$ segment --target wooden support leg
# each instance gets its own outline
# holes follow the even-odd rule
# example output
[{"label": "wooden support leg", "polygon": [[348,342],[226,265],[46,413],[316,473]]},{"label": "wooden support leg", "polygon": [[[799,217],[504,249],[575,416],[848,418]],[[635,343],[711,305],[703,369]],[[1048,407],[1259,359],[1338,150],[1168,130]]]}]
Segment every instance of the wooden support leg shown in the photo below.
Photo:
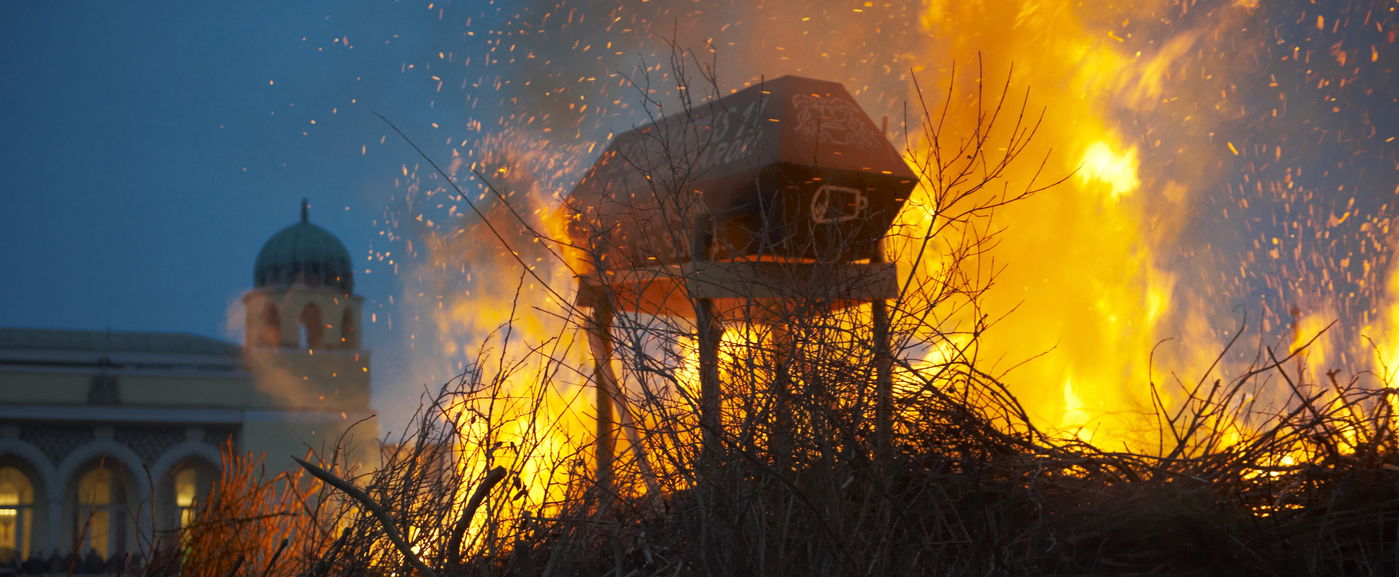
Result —
[{"label": "wooden support leg", "polygon": [[611,374],[610,366],[612,353],[610,334],[613,312],[608,304],[594,303],[591,320],[587,328],[588,337],[594,358],[594,381],[596,385],[596,442],[595,447],[596,481],[599,494],[605,496],[611,493],[613,473],[615,444],[613,396],[613,387],[609,386]]},{"label": "wooden support leg", "polygon": [[[696,311],[697,342],[699,355],[700,397],[700,424],[702,437],[701,452],[702,462],[713,463],[721,454],[721,411],[718,350],[722,334],[722,329],[716,315],[713,299],[697,299]],[[708,261],[714,240],[712,219],[707,215],[700,215],[695,221],[691,240],[692,260],[697,263]]]},{"label": "wooden support leg", "polygon": [[[875,410],[876,424],[876,462],[883,466],[888,466],[892,457],[893,432],[892,427],[892,358],[890,338],[890,320],[886,300],[875,300],[871,302],[872,323],[873,353],[876,377],[876,405]],[[870,258],[872,263],[884,263],[886,258],[881,241]]]},{"label": "wooden support leg", "polygon": [[771,397],[771,416],[768,435],[768,453],[774,467],[783,472],[790,470],[792,459],[793,395],[788,353],[792,345],[791,339],[784,320],[780,320],[770,328],[770,343],[774,370]]},{"label": "wooden support leg", "polygon": [[[596,363],[594,376],[598,391],[598,411],[602,413],[605,403],[615,410],[623,432],[627,437],[649,495],[659,495],[660,489],[656,477],[649,463],[635,419],[611,366],[613,352],[611,330],[614,313],[610,301],[599,297],[593,305],[592,325],[587,332],[591,351]],[[611,489],[601,486],[604,458],[609,466],[607,478],[610,482],[612,459],[615,452],[615,436],[604,430],[604,419],[600,417],[598,423],[599,446],[597,450],[600,489]],[[611,424],[612,413],[607,413],[607,426]]]}]

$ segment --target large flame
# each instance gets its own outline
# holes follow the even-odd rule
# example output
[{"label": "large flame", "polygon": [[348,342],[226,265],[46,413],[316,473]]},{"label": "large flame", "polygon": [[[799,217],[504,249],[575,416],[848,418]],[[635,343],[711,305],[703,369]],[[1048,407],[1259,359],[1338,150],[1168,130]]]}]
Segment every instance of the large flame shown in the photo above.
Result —
[{"label": "large flame", "polygon": [[[555,356],[586,366],[586,353],[560,320],[571,298],[571,272],[522,223],[544,232],[555,203],[613,134],[644,121],[640,98],[673,98],[675,81],[657,63],[669,59],[668,37],[716,60],[725,90],[789,72],[844,82],[872,114],[917,122],[920,104],[943,105],[938,87],[950,85],[949,132],[974,132],[979,95],[993,96],[1008,77],[1012,91],[1028,90],[1029,113],[1045,112],[1038,134],[998,186],[1023,187],[1033,178],[1068,177],[1060,186],[997,211],[987,229],[1001,230],[989,263],[999,273],[982,306],[995,325],[982,336],[982,351],[1042,426],[1110,448],[1153,449],[1152,384],[1167,404],[1178,402],[1174,385],[1229,374],[1270,347],[1281,357],[1310,342],[1296,362],[1317,383],[1328,370],[1372,371],[1391,386],[1399,368],[1399,266],[1391,266],[1395,152],[1393,130],[1369,113],[1392,107],[1393,6],[1272,6],[1249,0],[1206,2],[1187,0],[1108,4],[1025,0],[935,1],[816,9],[786,0],[703,10],[680,2],[620,3],[603,13],[565,2],[523,6],[515,16],[482,18],[493,30],[467,23],[469,42],[486,56],[456,60],[447,49],[414,70],[437,80],[459,74],[469,111],[495,90],[501,100],[461,122],[466,137],[448,139],[456,159],[447,172],[467,190],[464,200],[424,166],[402,167],[403,202],[388,221],[416,265],[404,272],[407,317],[396,330],[414,339],[421,382],[435,382],[484,358],[493,372],[524,357],[520,351],[548,345]],[[550,392],[537,393],[545,366],[514,369],[504,390],[545,399],[544,417],[507,431],[507,438],[537,442],[555,457],[590,439],[587,375],[553,375]],[[904,273],[948,266],[946,254],[900,251]],[[927,196],[911,198],[902,224],[926,227],[938,207]],[[1237,355],[1213,363],[1245,317],[1255,331]],[[932,147],[913,125],[902,140],[915,158]],[[682,343],[677,377],[694,381],[693,352]],[[934,342],[925,361],[934,366],[962,343]],[[535,501],[545,501],[551,473],[538,467],[523,478],[539,481]],[[478,470],[500,455],[481,453],[466,464]],[[466,210],[465,199],[483,208],[484,220]]]},{"label": "large flame", "polygon": [[[988,298],[993,310],[1015,309],[985,341],[995,354],[1015,362],[1037,351],[1050,352],[1006,376],[1020,397],[1043,420],[1106,446],[1148,447],[1156,423],[1142,417],[1150,410],[1148,381],[1168,385],[1171,373],[1190,382],[1208,368],[1243,313],[1264,317],[1259,343],[1280,349],[1279,357],[1311,342],[1298,363],[1314,377],[1364,358],[1338,356],[1337,347],[1357,347],[1363,339],[1330,333],[1314,340],[1332,320],[1358,318],[1335,301],[1345,291],[1379,301],[1369,267],[1386,256],[1363,254],[1367,248],[1391,248],[1377,230],[1388,221],[1388,204],[1358,231],[1341,225],[1354,211],[1326,217],[1308,208],[1300,226],[1259,220],[1270,211],[1297,212],[1313,193],[1294,188],[1289,169],[1284,183],[1260,182],[1258,173],[1283,160],[1286,132],[1270,127],[1280,104],[1247,99],[1260,91],[1239,88],[1237,83],[1266,81],[1260,70],[1245,67],[1278,55],[1267,43],[1294,43],[1281,62],[1317,57],[1298,50],[1314,43],[1311,30],[1294,35],[1277,21],[1292,14],[1262,12],[1256,3],[1149,2],[1112,5],[1054,2],[988,0],[979,2],[930,2],[921,18],[935,61],[986,62],[985,73],[963,75],[958,96],[968,103],[955,117],[971,123],[973,97],[1014,66],[1013,81],[1033,87],[1033,100],[1048,110],[1030,158],[1048,154],[1047,172],[1076,175],[1058,188],[998,214],[1007,229],[993,257],[1008,264]],[[1253,254],[1232,246],[1251,239],[1240,231],[1200,231],[1207,221],[1230,227],[1230,211],[1252,217],[1242,225],[1262,237],[1269,263],[1255,263]],[[1341,9],[1340,19],[1315,15],[1318,35],[1378,19],[1380,13]],[[1306,226],[1321,226],[1329,246],[1309,247]],[[1261,293],[1262,310],[1234,309],[1249,292]],[[1022,161],[1009,177],[1025,182],[1038,165]],[[1369,195],[1371,207],[1393,184],[1347,194]],[[1244,186],[1270,192],[1272,208],[1249,205],[1261,200]],[[1322,87],[1337,80],[1321,70],[1306,70]],[[1343,67],[1347,53],[1339,37],[1331,48]],[[935,65],[926,70],[945,82],[948,69]],[[1267,232],[1278,226],[1298,231],[1287,237]],[[1358,69],[1337,71],[1342,86]],[[1238,264],[1211,260],[1220,256],[1249,259]],[[1364,260],[1364,272],[1354,276],[1352,263]],[[1265,78],[1269,87],[1279,86],[1276,71]],[[1326,261],[1329,251],[1340,252],[1340,263]],[[1325,227],[1350,236],[1338,242]],[[1286,104],[1287,90],[1269,94]],[[1241,169],[1243,187],[1231,183]],[[1203,211],[1221,210],[1222,219]],[[1229,374],[1229,362],[1217,374]]]},{"label": "large flame", "polygon": [[[987,293],[989,311],[1013,310],[985,340],[992,357],[1016,363],[1040,351],[1048,354],[1005,375],[1022,401],[1046,424],[1101,443],[1116,444],[1130,440],[1138,423],[1133,417],[1148,411],[1147,363],[1163,317],[1171,312],[1174,277],[1159,267],[1158,246],[1171,244],[1177,225],[1167,218],[1149,218],[1153,199],[1163,186],[1179,190],[1180,184],[1151,182],[1157,190],[1143,190],[1138,141],[1120,128],[1114,114],[1135,97],[1144,99],[1160,92],[1163,79],[1137,55],[1128,53],[1103,30],[1082,20],[1085,10],[1068,4],[1032,2],[937,2],[927,6],[922,22],[933,40],[930,52],[945,60],[965,63],[959,80],[935,68],[930,85],[959,81],[954,96],[967,104],[952,107],[950,117],[961,121],[960,132],[970,133],[978,116],[976,94],[998,90],[997,80],[1011,75],[1012,83],[1034,87],[1033,101],[1051,111],[1072,111],[1046,114],[1033,143],[1007,175],[1011,187],[1024,186],[1032,180],[1074,174],[1055,189],[1010,206],[996,216],[1006,228],[993,257],[1011,264],[998,274],[999,290]],[[986,63],[984,70],[966,73],[967,64]]]}]

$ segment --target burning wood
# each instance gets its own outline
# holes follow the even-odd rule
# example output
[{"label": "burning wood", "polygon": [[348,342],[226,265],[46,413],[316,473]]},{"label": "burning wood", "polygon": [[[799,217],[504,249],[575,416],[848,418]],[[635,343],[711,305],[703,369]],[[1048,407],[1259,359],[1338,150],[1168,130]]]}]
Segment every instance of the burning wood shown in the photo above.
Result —
[{"label": "burning wood", "polygon": [[718,229],[714,258],[775,257],[839,260],[867,258],[890,227],[917,180],[884,135],[840,84],[786,75],[618,135],[565,200],[570,239],[608,268],[631,268],[689,260],[693,252],[687,232],[700,214],[712,216]]},{"label": "burning wood", "polygon": [[[615,138],[566,199],[567,242],[584,253],[580,298],[530,303],[507,291],[457,303],[458,316],[435,317],[448,326],[489,306],[584,327],[600,364],[586,367],[568,328],[503,334],[525,344],[519,357],[492,349],[497,365],[477,365],[431,401],[417,431],[362,486],[393,515],[409,551],[388,544],[371,517],[346,520],[355,535],[328,548],[351,551],[305,575],[402,573],[415,555],[464,574],[918,574],[932,564],[949,574],[1209,573],[1225,567],[1244,573],[1394,574],[1399,475],[1392,369],[1377,370],[1379,384],[1322,371],[1341,356],[1312,330],[1325,305],[1300,318],[1285,350],[1239,354],[1245,326],[1217,332],[1186,311],[1175,272],[1161,269],[1161,248],[1186,239],[1171,217],[1194,192],[1198,168],[1259,156],[1243,180],[1252,191],[1283,185],[1254,178],[1289,157],[1277,148],[1213,132],[1245,107],[1232,101],[1233,79],[1213,73],[1232,53],[1207,54],[1204,39],[1288,28],[1251,20],[1259,2],[1231,2],[1201,16],[1199,3],[1179,3],[1170,19],[1203,22],[1158,45],[1142,27],[1173,26],[1165,17],[1103,19],[1100,27],[1069,7],[997,6],[968,2],[923,7],[922,26],[979,26],[978,33],[937,37],[951,51],[995,50],[997,65],[1025,62],[1053,105],[1042,118],[1027,99],[1009,99],[980,73],[963,80],[948,71],[946,96],[919,96],[922,125],[901,157],[843,89],[833,84],[786,76],[652,122]],[[898,296],[879,308],[825,306],[851,292],[813,294],[821,306],[768,306],[793,294],[789,285],[738,281],[878,257],[874,242],[892,228],[898,281],[858,297]],[[1164,377],[1149,363],[1172,314],[1192,322],[1183,371]],[[1306,55],[1295,37],[1270,57],[1310,69],[1356,57]],[[1251,258],[1285,260],[1292,237],[1280,235],[1256,244]],[[1119,115],[1143,122],[1169,108],[1187,138],[1152,124],[1138,134]],[[1057,355],[1017,369],[1017,386],[1001,380],[1030,344]],[[473,498],[496,465],[511,470],[511,489]],[[1229,97],[1203,107],[1205,91],[1188,92],[1200,73]],[[416,467],[422,447],[443,447],[445,467]],[[830,273],[801,284],[841,292],[850,279]],[[1381,10],[1362,10],[1365,31],[1393,28]],[[1041,289],[1049,294],[1006,320],[999,316]],[[1348,204],[1322,230],[1361,220]],[[1064,185],[1034,204],[1018,201],[1055,183]],[[1369,256],[1351,268],[1399,270]],[[613,453],[613,412],[627,432]],[[673,300],[697,301],[688,314],[674,314]],[[1399,324],[1399,311],[1384,309],[1376,322]],[[459,532],[463,509],[483,516]],[[1086,49],[1111,41],[1139,50]],[[537,281],[537,259],[518,259]],[[577,427],[578,414],[607,425]],[[605,313],[584,320],[577,307]],[[1345,83],[1322,78],[1316,90]],[[997,236],[1003,225],[1025,234]]]}]

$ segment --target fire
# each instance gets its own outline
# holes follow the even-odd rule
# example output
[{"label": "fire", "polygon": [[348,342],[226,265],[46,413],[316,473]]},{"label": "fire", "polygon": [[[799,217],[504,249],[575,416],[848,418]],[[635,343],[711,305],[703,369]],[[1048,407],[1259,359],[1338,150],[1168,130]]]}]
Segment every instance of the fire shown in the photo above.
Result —
[{"label": "fire", "polygon": [[1093,438],[1093,433],[1091,429],[1094,423],[1094,415],[1088,411],[1087,406],[1081,398],[1075,388],[1071,377],[1066,377],[1063,383],[1063,405],[1062,418],[1058,424],[1061,429],[1071,431],[1081,440],[1091,442]]},{"label": "fire", "polygon": [[[459,185],[446,184],[430,167],[404,165],[401,184],[407,191],[405,214],[391,215],[411,257],[399,273],[407,287],[402,302],[411,313],[414,372],[428,390],[458,374],[464,394],[444,399],[441,418],[455,426],[452,464],[465,479],[478,479],[495,466],[504,466],[519,481],[487,505],[498,520],[548,512],[577,494],[577,481],[591,477],[590,467],[574,463],[581,448],[593,442],[593,406],[586,376],[569,371],[585,365],[586,341],[560,316],[541,312],[566,310],[573,297],[569,269],[557,265],[560,256],[541,241],[563,229],[554,219],[553,200],[546,186],[557,160],[542,147],[521,138],[500,134],[482,140],[477,148],[456,151],[443,173]],[[455,506],[464,507],[475,484],[465,484]],[[473,539],[482,530],[480,514],[468,536]]]},{"label": "fire", "polygon": [[1084,154],[1081,168],[1078,175],[1085,185],[1096,182],[1105,183],[1109,188],[1109,193],[1114,200],[1137,189],[1140,184],[1137,174],[1137,149],[1133,147],[1121,153],[1116,153],[1110,145],[1102,141],[1097,141],[1090,145]]},{"label": "fire", "polygon": [[1391,388],[1399,388],[1399,350],[1399,263],[1397,263],[1387,276],[1386,289],[1389,304],[1380,311],[1381,334],[1387,334],[1390,338],[1375,341],[1372,359],[1373,369],[1385,386]]},{"label": "fire", "polygon": [[[999,233],[983,264],[998,275],[976,311],[946,311],[948,326],[991,325],[974,344],[1040,424],[1105,448],[1154,451],[1161,434],[1153,412],[1152,384],[1169,407],[1181,402],[1178,385],[1237,375],[1268,346],[1282,357],[1308,344],[1292,365],[1315,386],[1332,370],[1371,368],[1390,387],[1399,371],[1399,278],[1389,220],[1395,215],[1392,137],[1349,109],[1376,97],[1350,89],[1366,74],[1390,73],[1377,55],[1394,44],[1389,15],[1270,6],[1251,0],[1118,4],[985,0],[869,5],[857,14],[791,14],[758,5],[746,20],[675,7],[618,6],[597,19],[569,9],[543,18],[580,42],[565,47],[509,29],[510,42],[493,41],[489,62],[505,62],[461,86],[489,87],[502,93],[500,130],[485,137],[480,119],[470,119],[448,175],[464,185],[465,199],[423,167],[402,166],[403,212],[391,219],[420,263],[401,274],[423,365],[420,381],[431,383],[483,359],[482,375],[509,373],[497,386],[511,398],[544,399],[537,415],[516,404],[472,425],[469,436],[537,447],[547,457],[519,468],[530,485],[528,506],[542,506],[570,472],[543,465],[592,440],[589,375],[563,373],[547,362],[519,365],[531,349],[585,368],[591,362],[581,338],[563,321],[572,305],[573,273],[543,238],[565,238],[552,209],[609,138],[643,121],[637,95],[665,99],[662,67],[642,65],[657,83],[639,91],[626,80],[642,47],[658,52],[678,13],[682,30],[719,30],[702,42],[724,56],[724,90],[791,72],[843,81],[876,117],[943,102],[941,91],[908,91],[914,76],[924,88],[952,85],[948,133],[975,134],[978,95],[993,96],[1008,77],[1013,95],[1028,94],[1026,116],[1045,115],[1032,141],[994,186],[999,191],[1064,177],[1062,185],[1000,209],[986,222],[948,223],[928,186],[918,187],[897,224],[906,233],[968,226]],[[894,243],[902,273],[936,279],[958,264],[945,252]],[[959,333],[926,344],[910,368],[933,373],[973,345]],[[683,388],[699,381],[695,344],[682,334],[670,346],[671,375]],[[1244,351],[1214,363],[1243,316],[1250,322]],[[935,147],[911,125],[907,136],[893,135],[917,159]],[[511,451],[478,450],[462,466],[479,472]],[[1281,385],[1253,400],[1261,407],[1288,402]],[[1337,28],[1362,30],[1344,41],[1327,36]],[[465,209],[475,202],[496,231]],[[1224,439],[1237,438],[1241,423],[1226,423]],[[730,332],[724,351],[751,337]],[[1332,130],[1328,117],[1356,118]],[[484,188],[472,172],[485,176],[495,190]],[[500,249],[502,230],[513,252]]]},{"label": "fire", "polygon": [[[1013,85],[1030,86],[1031,101],[1047,110],[1032,148],[1008,177],[1011,189],[1030,180],[1042,156],[1048,176],[1075,174],[1056,189],[1007,208],[996,216],[1006,228],[993,257],[1008,264],[987,297],[990,310],[1014,310],[984,340],[993,358],[1022,359],[1039,351],[1046,354],[1005,375],[1019,397],[1041,420],[1104,445],[1149,449],[1156,425],[1145,418],[1150,408],[1147,384],[1168,385],[1163,374],[1193,380],[1223,347],[1240,312],[1258,317],[1258,311],[1224,308],[1222,291],[1210,286],[1231,277],[1227,265],[1215,277],[1202,276],[1209,264],[1184,255],[1227,252],[1188,235],[1202,203],[1218,204],[1204,196],[1236,161],[1262,152],[1243,143],[1237,119],[1250,113],[1225,75],[1257,76],[1213,43],[1257,29],[1264,15],[1255,1],[1211,6],[1165,2],[1113,7],[1054,2],[989,1],[975,2],[930,2],[919,21],[932,40],[923,52],[911,57],[915,67],[933,57],[937,62],[986,63],[981,75],[961,73],[952,116],[971,123],[977,117],[970,103],[1009,74]],[[1282,355],[1310,342],[1291,369],[1306,368],[1310,382],[1320,382],[1326,371],[1357,359],[1339,352],[1364,340],[1333,330],[1314,340],[1333,320],[1356,317],[1329,302],[1329,291],[1355,282],[1364,290],[1365,279],[1332,276],[1330,263],[1312,267],[1317,277],[1267,278],[1271,290],[1290,289],[1315,297],[1284,293],[1284,306],[1264,304],[1262,338]],[[1261,249],[1276,263],[1307,259],[1302,240],[1273,239]],[[1214,369],[1219,376],[1241,373],[1249,360],[1236,355]],[[1237,206],[1223,206],[1223,215],[1257,212],[1244,192]],[[924,69],[934,85],[951,77],[949,68]],[[1341,228],[1351,210],[1331,216],[1327,225]],[[1233,275],[1271,275],[1271,265],[1255,274],[1244,264]],[[1285,155],[1280,145],[1259,162],[1275,162]],[[1178,20],[1168,27],[1151,23],[1169,12]],[[1249,187],[1265,186],[1245,176]],[[1342,255],[1349,268],[1355,255]],[[1376,239],[1384,251],[1392,242]],[[1213,95],[1206,87],[1223,84]]]},{"label": "fire", "polygon": [[[1109,446],[1132,441],[1142,432],[1132,416],[1144,413],[1149,405],[1143,394],[1150,351],[1160,335],[1161,321],[1174,312],[1174,277],[1159,266],[1158,252],[1173,242],[1176,224],[1166,215],[1149,214],[1166,182],[1145,180],[1140,173],[1141,146],[1119,134],[1117,112],[1124,106],[1150,106],[1131,98],[1151,98],[1165,91],[1164,62],[1142,68],[1147,59],[1126,49],[1080,9],[1064,4],[1037,2],[931,3],[921,21],[935,42],[928,52],[946,61],[987,64],[980,78],[964,74],[956,97],[966,99],[992,85],[990,80],[1012,75],[1012,84],[1036,87],[1030,98],[1050,111],[1022,161],[1007,174],[1013,188],[1030,181],[1041,157],[1048,159],[1042,178],[1075,174],[1060,187],[1009,207],[997,216],[1008,232],[999,239],[995,259],[1008,263],[997,282],[1004,289],[987,294],[993,311],[1015,308],[985,340],[993,358],[1020,359],[1040,351],[1048,354],[1006,376],[1018,396],[1042,420]],[[953,114],[969,122],[977,117],[970,108],[953,108]],[[934,73],[933,84],[947,81],[946,75]],[[1215,342],[1194,343],[1208,350]]]}]

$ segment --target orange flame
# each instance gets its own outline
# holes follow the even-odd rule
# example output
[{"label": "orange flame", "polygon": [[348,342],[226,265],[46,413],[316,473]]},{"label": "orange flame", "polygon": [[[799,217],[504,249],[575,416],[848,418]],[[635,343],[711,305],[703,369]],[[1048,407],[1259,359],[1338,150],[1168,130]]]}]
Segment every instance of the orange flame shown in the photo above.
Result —
[{"label": "orange flame", "polygon": [[[949,116],[953,132],[972,133],[978,117],[973,96],[992,89],[990,80],[1011,76],[1014,87],[1029,86],[1031,105],[1048,110],[1038,135],[1005,177],[1010,188],[1027,184],[1046,157],[1045,177],[1071,176],[1059,187],[997,212],[995,225],[1004,228],[992,257],[1005,264],[983,304],[997,326],[981,337],[982,358],[995,360],[1018,397],[1040,423],[1104,447],[1151,451],[1157,434],[1149,385],[1196,379],[1229,338],[1209,291],[1186,290],[1193,279],[1171,262],[1190,215],[1214,185],[1203,168],[1260,155],[1280,160],[1283,149],[1216,135],[1233,102],[1209,95],[1201,80],[1227,71],[1189,69],[1193,56],[1250,24],[1257,0],[1227,2],[1145,44],[1131,38],[1134,22],[1189,8],[1195,3],[1150,2],[1110,6],[1037,0],[930,0],[915,19],[925,46],[909,46],[902,61],[926,87],[956,82]],[[563,310],[570,295],[552,295],[521,267],[536,267],[555,288],[573,285],[566,268],[542,266],[552,258],[529,236],[511,239],[522,255],[497,252],[498,242],[477,225],[462,233],[450,227],[421,234],[427,261],[416,273],[448,298],[414,303],[435,324],[429,359],[458,358],[477,350],[484,336],[514,319],[513,338],[536,345],[558,338],[563,353],[585,367],[587,357],[559,325],[531,309]],[[559,183],[579,167],[544,149],[537,133],[521,132],[520,138],[485,138],[480,150],[509,150],[509,160],[465,152],[453,166],[476,168],[525,202],[527,220],[554,238],[564,238],[547,210],[557,199],[538,183]],[[510,439],[537,439],[556,455],[591,439],[584,375],[560,377],[545,406],[547,431],[527,427],[504,431]],[[1399,370],[1399,304],[1389,304],[1362,333],[1376,337],[1375,372],[1391,387]],[[809,71],[826,61],[782,48],[806,35],[805,24],[765,22],[778,55],[751,58],[774,66],[763,74]],[[1319,302],[1298,313],[1285,346],[1301,347],[1334,318],[1341,303]],[[1298,361],[1315,376],[1339,360],[1348,341],[1335,329],[1313,343]],[[936,201],[921,187],[900,217],[902,226],[928,230],[937,218]],[[932,253],[918,261],[905,249],[900,270],[935,276],[955,264],[949,255]],[[966,342],[936,340],[915,367],[933,369],[955,357]],[[698,380],[693,343],[681,342],[678,381],[691,384]],[[519,371],[504,388],[524,395],[541,387],[537,372]],[[530,491],[532,502],[547,501],[548,473],[539,468],[522,477],[540,483]],[[1276,238],[1256,258],[1280,259],[1296,246]],[[598,111],[569,91],[566,119]],[[465,294],[447,286],[466,265],[473,286]],[[870,85],[903,79],[892,71],[868,72],[859,64]],[[1399,303],[1399,266],[1388,274],[1388,303]],[[1133,122],[1156,112],[1169,119],[1170,127]],[[627,106],[615,87],[602,89],[617,111]],[[1161,131],[1170,131],[1190,145],[1163,146]],[[952,61],[963,69],[985,62],[984,71],[952,75]],[[502,209],[490,215],[508,229],[515,218]],[[1351,211],[1330,217],[1330,227],[1348,222]],[[930,142],[913,143],[912,156],[928,153]],[[1241,275],[1249,263],[1240,262],[1220,275]],[[876,90],[866,85],[852,91],[869,99]],[[599,143],[578,147],[586,160]],[[1199,106],[1178,111],[1185,100],[1201,100]],[[861,39],[853,30],[844,43]],[[1283,187],[1293,187],[1291,170]],[[1173,172],[1151,168],[1171,164]]]}]

